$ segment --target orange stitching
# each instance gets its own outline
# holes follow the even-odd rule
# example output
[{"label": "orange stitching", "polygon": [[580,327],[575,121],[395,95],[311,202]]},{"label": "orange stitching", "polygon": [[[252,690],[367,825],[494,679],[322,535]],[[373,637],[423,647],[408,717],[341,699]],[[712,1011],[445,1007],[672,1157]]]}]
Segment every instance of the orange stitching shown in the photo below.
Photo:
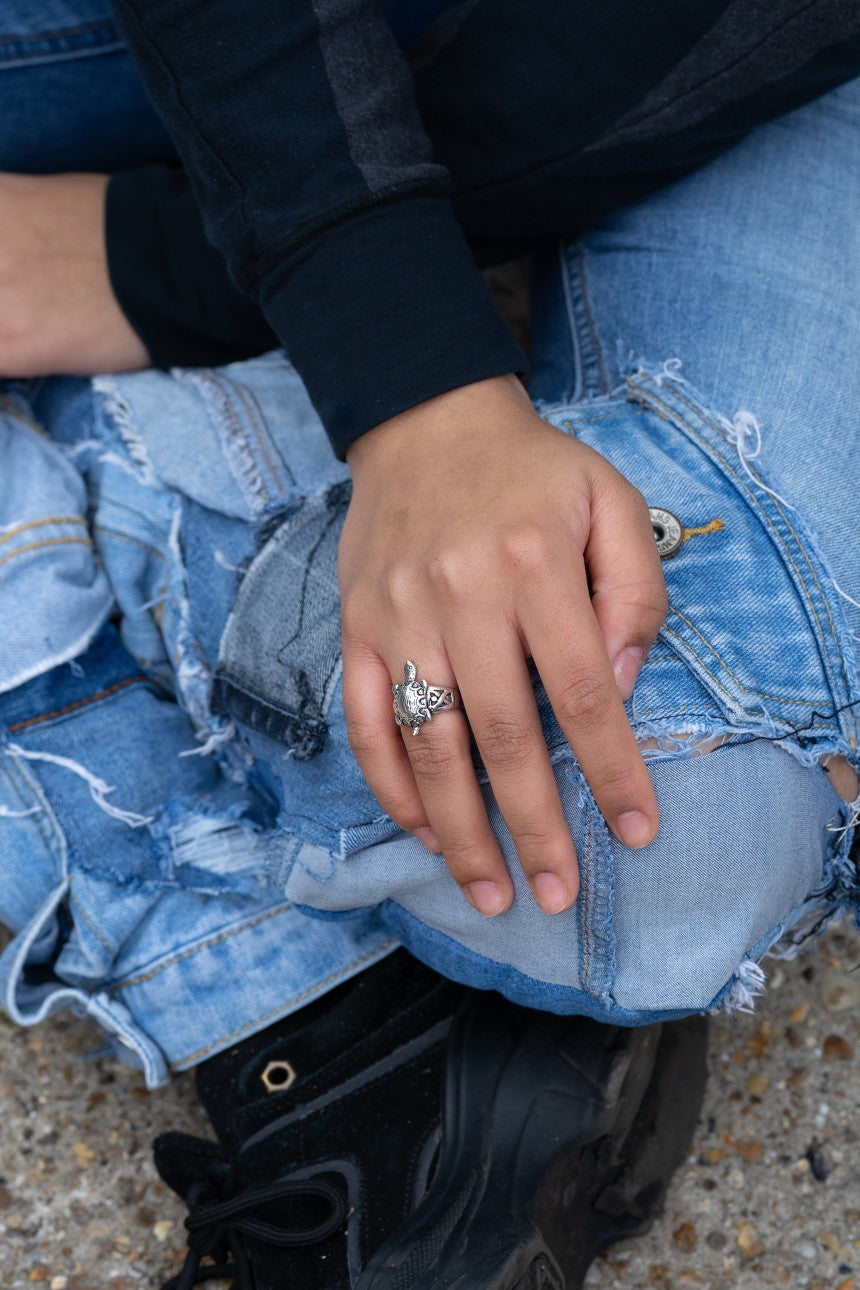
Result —
[{"label": "orange stitching", "polygon": [[707,535],[722,531],[725,527],[723,519],[714,518],[705,525],[691,528],[684,528],[682,532],[681,542],[682,544],[689,540],[692,536]]},{"label": "orange stitching", "polygon": [[374,958],[381,956],[390,947],[397,944],[396,939],[392,938],[373,951],[361,957],[316,985],[266,1013],[262,1016],[213,1042],[196,1052],[170,1063],[170,1069],[176,1070],[188,1063],[199,1061],[216,1047],[237,1038],[252,1029],[260,1029],[262,1024],[278,1014],[316,994],[326,986],[345,976],[354,969]]},{"label": "orange stitching", "polygon": [[34,550],[61,544],[81,544],[92,548],[93,544],[91,538],[58,538],[44,540],[40,542],[27,544],[18,548],[0,559],[0,566],[10,561],[21,554]]},{"label": "orange stitching", "polygon": [[165,561],[163,553],[153,546],[135,537],[96,523],[92,526],[94,532],[101,533],[141,548],[155,557],[164,565]]},{"label": "orange stitching", "polygon": [[148,678],[143,675],[138,675],[125,679],[104,690],[86,698],[74,702],[61,709],[34,717],[12,725],[8,727],[9,733],[15,733],[24,729],[65,715],[108,697],[133,684],[148,683]]},{"label": "orange stitching", "polygon": [[[808,607],[822,636],[823,632],[815,606],[810,596],[806,582],[787,545],[761,501],[737,472],[729,460],[682,416],[678,414],[680,422],[716,455],[747,495],[783,549],[803,589]],[[843,692],[847,694],[851,691],[835,632],[835,628],[828,602],[806,549],[777,501],[773,499],[777,510],[794,539],[808,566],[822,599],[830,627],[833,642],[836,647],[843,684]],[[710,419],[706,411],[698,407],[678,391],[673,389],[674,396],[697,417],[701,419],[724,439],[726,435],[719,425]],[[668,413],[671,409],[657,395],[636,385],[631,378],[627,378],[628,385],[649,397]],[[831,664],[826,651],[823,656],[828,675],[833,679]],[[654,408],[656,415],[671,425],[675,425],[670,416],[662,414]]]},{"label": "orange stitching", "polygon": [[86,926],[103,946],[113,955],[115,951],[113,947],[91,921],[78,900],[73,895],[70,899],[70,903],[77,911]]},{"label": "orange stitching", "polygon": [[57,516],[43,518],[23,523],[0,536],[0,545],[12,540],[17,535],[30,529],[53,524],[71,524],[86,527],[86,522],[81,516]]},{"label": "orange stitching", "polygon": [[[782,508],[778,499],[774,497],[773,502],[784,523],[794,538],[798,548],[802,554],[820,594],[827,616],[831,631],[831,635],[839,657],[842,676],[846,693],[850,693],[850,688],[836,637],[834,624],[828,602],[817,576],[816,571],[802,542]],[[710,419],[704,410],[697,414],[719,434],[721,428]],[[766,512],[762,503],[756,497],[755,502],[776,534],[776,529]],[[786,551],[808,596],[805,582],[786,546]],[[695,405],[678,393],[679,400],[696,413]],[[820,625],[815,607],[810,598],[810,606],[820,630]],[[760,473],[751,468],[759,482],[763,483]]]},{"label": "orange stitching", "polygon": [[[668,610],[684,621],[714,655],[740,689],[752,696],[777,702],[812,707],[816,707],[828,700],[822,699],[807,701],[797,698],[772,695],[756,691],[744,685],[710,642],[685,615],[670,605]],[[726,693],[730,693],[714,674],[709,670],[701,657],[690,644],[664,624],[665,631],[681,642],[699,661],[704,669]]]},{"label": "orange stitching", "polygon": [[149,973],[107,987],[113,993],[151,980],[169,967],[236,935],[245,930],[256,926],[292,908],[291,902],[286,902],[235,928],[220,933],[216,936],[167,960]]}]

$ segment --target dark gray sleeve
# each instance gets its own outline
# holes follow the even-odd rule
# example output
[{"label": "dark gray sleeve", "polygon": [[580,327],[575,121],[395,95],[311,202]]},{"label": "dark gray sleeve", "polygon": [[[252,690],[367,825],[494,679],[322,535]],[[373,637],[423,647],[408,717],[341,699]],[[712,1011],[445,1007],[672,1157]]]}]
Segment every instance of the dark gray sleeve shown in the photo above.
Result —
[{"label": "dark gray sleeve", "polygon": [[185,165],[211,243],[222,253],[234,284],[257,302],[305,381],[338,452],[378,422],[449,388],[526,366],[490,298],[450,206],[447,171],[435,163],[413,99],[411,75],[375,0],[214,0],[113,0],[117,18]]}]

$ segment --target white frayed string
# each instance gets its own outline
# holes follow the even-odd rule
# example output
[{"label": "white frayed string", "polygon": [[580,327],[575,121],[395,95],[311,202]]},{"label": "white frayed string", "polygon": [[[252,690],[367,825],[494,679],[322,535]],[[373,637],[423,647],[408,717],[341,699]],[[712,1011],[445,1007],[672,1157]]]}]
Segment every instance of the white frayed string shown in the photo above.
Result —
[{"label": "white frayed string", "polygon": [[242,566],[231,564],[220,550],[216,549],[213,556],[216,564],[224,570],[238,574],[242,572]]},{"label": "white frayed string", "polygon": [[749,1013],[753,1012],[756,998],[764,991],[767,977],[761,967],[752,960],[747,958],[741,961],[734,979],[728,991],[715,1011],[737,1011]]},{"label": "white frayed string", "polygon": [[167,598],[166,594],[163,590],[157,597],[147,602],[137,605],[126,611],[127,615],[131,615],[143,613],[157,608],[165,603]]},{"label": "white frayed string", "polygon": [[681,380],[680,374],[682,366],[682,360],[677,357],[672,357],[664,361],[662,368],[653,378],[656,384],[661,388],[666,380]]},{"label": "white frayed string", "polygon": [[846,822],[840,825],[830,825],[826,826],[827,830],[841,840],[850,831],[856,828],[860,825],[860,797],[853,802],[848,804],[849,813]]},{"label": "white frayed string", "polygon": [[850,604],[860,610],[860,603],[841,588],[841,587],[831,575],[830,581],[833,587],[838,594]]},{"label": "white frayed string", "polygon": [[81,678],[85,676],[85,672],[83,666],[75,659],[69,660],[68,665],[73,675],[77,678]]},{"label": "white frayed string", "polygon": [[123,811],[106,800],[108,794],[112,793],[116,789],[74,760],[52,753],[27,750],[16,744],[9,744],[6,749],[6,755],[20,757],[26,760],[47,762],[69,770],[87,783],[92,797],[97,806],[110,816],[134,828],[145,826],[154,822],[154,817],[140,815],[134,812]]},{"label": "white frayed string", "polygon": [[21,811],[14,811],[4,805],[0,805],[0,818],[15,819],[27,818],[41,812],[41,808],[37,806],[32,807],[27,810]]},{"label": "white frayed string", "polygon": [[222,729],[214,731],[201,746],[179,752],[179,757],[202,756],[209,755],[235,736],[235,728],[232,722],[228,722]]},{"label": "white frayed string", "polygon": [[783,497],[765,484],[750,468],[749,462],[758,458],[762,445],[762,435],[758,420],[752,412],[743,409],[738,411],[730,424],[725,418],[720,418],[730,442],[736,447],[741,464],[748,477],[754,485],[767,493],[791,511],[796,509]]},{"label": "white frayed string", "polygon": [[104,446],[101,440],[95,439],[86,439],[67,445],[60,445],[61,449],[70,461],[75,462],[78,457],[88,452],[95,452],[100,453]]}]

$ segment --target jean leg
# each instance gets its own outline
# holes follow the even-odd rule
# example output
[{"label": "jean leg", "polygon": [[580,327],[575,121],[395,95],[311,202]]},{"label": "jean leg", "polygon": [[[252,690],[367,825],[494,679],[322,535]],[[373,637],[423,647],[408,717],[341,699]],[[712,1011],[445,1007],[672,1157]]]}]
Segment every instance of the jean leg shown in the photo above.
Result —
[{"label": "jean leg", "polygon": [[25,0],[0,0],[0,171],[46,173],[73,170],[111,171],[176,157],[168,135],[151,104],[113,20],[108,0],[42,0],[38,5]]},{"label": "jean leg", "polygon": [[860,79],[758,130],[722,157],[643,203],[621,210],[584,238],[545,255],[537,268],[535,398],[548,403],[605,393],[620,383],[632,359],[661,362],[672,357],[709,404],[732,416],[742,411],[752,415],[737,420],[740,453],[765,470],[775,490],[802,514],[817,538],[838,585],[849,595],[842,605],[856,636],[860,631],[860,589],[860,564],[856,557],[860,496],[855,484],[860,466],[860,362],[860,218]]}]

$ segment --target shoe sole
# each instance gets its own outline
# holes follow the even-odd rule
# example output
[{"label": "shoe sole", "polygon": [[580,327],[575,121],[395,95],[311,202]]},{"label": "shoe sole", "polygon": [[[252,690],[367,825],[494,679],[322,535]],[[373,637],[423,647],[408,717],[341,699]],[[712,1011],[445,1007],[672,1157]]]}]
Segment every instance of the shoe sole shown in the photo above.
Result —
[{"label": "shoe sole", "polygon": [[671,1176],[686,1155],[696,1125],[705,1083],[706,1020],[698,1017],[675,1023],[624,1030],[578,1018],[566,1019],[524,1011],[489,993],[471,1001],[452,1030],[446,1069],[443,1141],[439,1164],[428,1193],[415,1212],[372,1257],[358,1281],[355,1290],[579,1290],[592,1259],[611,1242],[642,1232],[660,1211]]}]

